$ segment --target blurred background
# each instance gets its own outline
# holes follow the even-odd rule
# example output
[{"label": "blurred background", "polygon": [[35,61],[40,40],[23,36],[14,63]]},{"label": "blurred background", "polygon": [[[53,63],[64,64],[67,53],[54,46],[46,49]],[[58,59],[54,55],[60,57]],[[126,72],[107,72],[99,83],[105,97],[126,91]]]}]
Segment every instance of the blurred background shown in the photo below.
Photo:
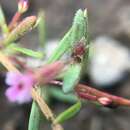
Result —
[{"label": "blurred background", "polygon": [[[128,98],[130,98],[130,62],[129,64],[130,55],[130,0],[30,0],[30,10],[24,15],[37,15],[38,11],[42,8],[45,12],[46,23],[47,41],[47,48],[51,48],[52,46],[57,44],[59,39],[64,35],[71,25],[73,17],[77,9],[83,9],[87,8],[89,17],[89,30],[91,42],[90,48],[90,59],[89,64],[86,68],[85,73],[81,81],[81,82],[92,86],[110,93]],[[98,107],[91,103],[86,104],[88,105],[84,105],[82,109],[78,115],[74,118],[67,122],[63,125],[65,129],[70,130],[129,130],[130,126],[130,108],[124,108],[110,109],[102,107]],[[31,105],[31,103],[22,105],[12,104],[8,102],[4,95],[5,87],[4,81],[4,77],[5,76],[1,77],[0,98],[0,130],[27,130],[27,126],[28,122]],[[15,13],[17,9],[17,0],[0,0],[0,3],[3,7],[8,23],[12,17]],[[33,31],[26,35],[21,41],[24,45],[30,48],[34,48],[37,44],[38,40],[37,31]],[[50,106],[57,114],[64,110],[72,104],[61,102],[55,99],[51,99]],[[41,126],[42,130],[49,130],[49,124],[44,120]],[[51,53],[47,51],[48,55]]]}]

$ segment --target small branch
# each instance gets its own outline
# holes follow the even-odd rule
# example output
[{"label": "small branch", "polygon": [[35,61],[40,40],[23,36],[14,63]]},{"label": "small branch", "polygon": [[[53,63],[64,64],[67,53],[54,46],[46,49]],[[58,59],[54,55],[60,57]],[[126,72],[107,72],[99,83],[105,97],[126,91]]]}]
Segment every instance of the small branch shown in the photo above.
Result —
[{"label": "small branch", "polygon": [[86,85],[80,84],[75,88],[75,90],[76,92],[79,97],[90,100],[90,101],[93,100],[91,101],[96,101],[102,105],[106,106],[107,107],[111,107],[122,106],[126,106],[130,107],[130,100],[117,96],[112,95],[105,92],[103,92],[101,91]]},{"label": "small branch", "polygon": [[35,101],[37,102],[42,112],[45,116],[47,119],[48,120],[54,121],[52,120],[54,120],[54,116],[53,113],[43,99],[44,98],[41,98],[40,94],[37,92],[35,88],[32,88],[32,89],[31,93],[34,100]]},{"label": "small branch", "polygon": [[2,65],[3,63],[3,65],[8,71],[19,72],[19,71],[12,63],[8,57],[1,52],[0,53],[0,61]]},{"label": "small branch", "polygon": [[52,130],[64,130],[62,126],[59,124],[54,124],[56,125],[52,125]]},{"label": "small branch", "polygon": [[[109,94],[105,92],[103,92],[101,91],[86,85],[80,84],[78,84],[75,88],[75,90],[77,94],[80,98],[86,99],[91,101],[95,101],[99,103],[104,106],[113,108],[119,106],[126,106],[130,107],[130,100],[117,96],[111,95],[113,94]],[[51,80],[53,81],[49,82],[49,84],[61,86],[64,84],[60,81]]]}]

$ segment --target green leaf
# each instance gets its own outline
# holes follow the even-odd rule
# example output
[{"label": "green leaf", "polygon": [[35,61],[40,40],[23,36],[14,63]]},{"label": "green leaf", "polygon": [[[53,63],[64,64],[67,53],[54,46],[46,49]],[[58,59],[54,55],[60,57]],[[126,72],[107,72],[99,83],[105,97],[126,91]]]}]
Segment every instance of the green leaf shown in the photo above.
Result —
[{"label": "green leaf", "polygon": [[43,53],[31,50],[26,48],[20,47],[19,46],[15,44],[12,44],[7,47],[13,50],[13,51],[22,53],[23,54],[36,58],[43,58]]},{"label": "green leaf", "polygon": [[30,115],[29,122],[28,130],[39,130],[40,126],[40,122],[41,120],[40,117],[41,119],[40,113],[41,115],[41,112],[38,106],[35,101],[33,101]]},{"label": "green leaf", "polygon": [[81,39],[86,36],[87,28],[86,20],[87,16],[84,16],[84,12],[82,10],[78,10],[76,13],[72,26],[70,29],[63,38],[60,42],[58,46],[55,50],[50,58],[49,57],[48,63],[50,63],[60,59],[64,53],[65,53],[71,49],[72,49],[75,43]]},{"label": "green leaf", "polygon": [[50,58],[49,58],[47,63],[50,63],[60,59],[63,54],[67,51],[70,45],[70,40],[72,29],[70,29],[65,35],[61,41],[60,41],[58,46],[54,51]]},{"label": "green leaf", "polygon": [[71,43],[72,47],[75,43],[76,42],[77,42],[83,38],[81,37],[85,37],[86,33],[86,28],[87,30],[86,23],[86,17],[84,17],[84,13],[80,8],[76,13],[74,18],[72,28],[73,28],[72,32],[71,41],[72,45]]},{"label": "green leaf", "polygon": [[58,116],[56,118],[54,121],[54,125],[56,123],[62,123],[67,120],[71,118],[77,114],[81,108],[81,102],[80,101],[78,102],[63,112]]},{"label": "green leaf", "polygon": [[45,29],[45,19],[44,12],[42,11],[40,11],[38,15],[39,17],[38,16],[38,21],[39,21],[37,26],[39,35],[38,34],[39,38],[39,42],[41,47],[43,48],[45,43],[45,38],[46,40],[45,36],[46,38]]},{"label": "green leaf", "polygon": [[53,97],[60,101],[65,102],[69,103],[67,102],[72,103],[78,102],[77,101],[77,96],[73,94],[68,93],[70,94],[64,94],[62,90],[60,88],[56,88],[53,86],[48,86],[49,88],[49,94]]},{"label": "green leaf", "polygon": [[[40,125],[41,121],[43,118],[42,117],[42,113],[40,109],[39,108],[38,104],[37,104],[34,100],[32,104],[31,111],[29,121],[28,130],[39,130],[40,129]],[[43,92],[41,91],[43,91],[41,87],[39,87],[38,86],[37,91],[40,95],[41,96],[43,96]]]},{"label": "green leaf", "polygon": [[0,4],[0,26],[2,29],[3,34],[4,33],[8,33],[9,32],[7,24],[5,18],[4,13]]},{"label": "green leaf", "polygon": [[[87,44],[90,43],[86,40],[88,40],[88,23],[87,10],[83,11],[82,10],[78,10],[75,15],[71,29],[69,30],[60,42],[58,46],[55,50],[52,55],[49,59],[47,63],[50,63],[60,59],[64,53],[68,52],[69,50],[73,51],[73,49],[74,45],[82,39],[84,39],[85,43],[85,48],[87,48]],[[75,86],[79,81],[80,80],[81,72],[83,68],[83,65],[87,56],[83,56],[83,60],[82,60],[81,64],[75,63],[77,64],[70,65],[70,66],[64,76],[63,81],[63,91],[66,93],[73,91],[73,90]],[[83,55],[87,55],[88,52],[87,52]]]},{"label": "green leaf", "polygon": [[67,93],[73,91],[74,87],[76,86],[80,79],[81,70],[82,68],[81,64],[77,63],[75,64],[71,64],[68,69],[64,75],[63,81],[63,85],[62,88],[64,93]]}]

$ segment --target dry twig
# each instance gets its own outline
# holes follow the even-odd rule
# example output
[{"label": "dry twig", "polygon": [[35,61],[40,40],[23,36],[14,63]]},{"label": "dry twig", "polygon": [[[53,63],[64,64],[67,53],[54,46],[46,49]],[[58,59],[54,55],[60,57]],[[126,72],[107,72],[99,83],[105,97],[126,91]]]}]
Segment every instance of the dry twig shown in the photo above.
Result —
[{"label": "dry twig", "polygon": [[47,119],[48,121],[49,119],[52,123],[52,129],[55,130],[63,130],[63,127],[59,124],[55,124],[53,123],[55,119],[54,116],[53,112],[52,111],[48,106],[44,100],[40,95],[36,89],[34,88],[33,87],[31,93],[34,100],[36,101],[40,108],[42,112],[45,116]]}]

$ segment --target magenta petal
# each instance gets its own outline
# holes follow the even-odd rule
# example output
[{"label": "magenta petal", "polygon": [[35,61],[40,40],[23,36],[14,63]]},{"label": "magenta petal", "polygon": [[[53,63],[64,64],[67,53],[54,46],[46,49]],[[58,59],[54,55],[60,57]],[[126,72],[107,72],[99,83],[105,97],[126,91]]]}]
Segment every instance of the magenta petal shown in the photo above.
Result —
[{"label": "magenta petal", "polygon": [[30,74],[23,74],[11,72],[6,74],[8,75],[7,76],[6,83],[11,86],[7,89],[5,94],[9,101],[12,102],[16,102],[20,104],[27,102],[29,102],[31,100],[31,96],[30,92],[32,87],[34,84],[34,79],[32,75]]},{"label": "magenta petal", "polygon": [[20,104],[27,102],[30,102],[32,98],[31,97],[30,91],[23,91],[25,92],[21,92],[21,94],[19,94],[17,98],[17,102]]},{"label": "magenta petal", "polygon": [[5,94],[9,101],[11,102],[15,102],[19,93],[16,87],[10,87],[6,90]]},{"label": "magenta petal", "polygon": [[9,72],[8,72],[6,77],[6,81],[5,81],[7,85],[16,85],[18,83],[22,76],[23,75],[19,73]]},{"label": "magenta petal", "polygon": [[14,86],[16,87],[10,87],[6,90],[5,94],[9,101],[12,102],[16,102],[20,104],[31,101],[31,97],[30,90],[32,89],[24,88],[20,90],[18,87],[19,86]]},{"label": "magenta petal", "polygon": [[24,75],[21,80],[22,80],[23,83],[26,88],[31,88],[34,84],[34,80],[32,76],[28,74],[29,75]]}]

